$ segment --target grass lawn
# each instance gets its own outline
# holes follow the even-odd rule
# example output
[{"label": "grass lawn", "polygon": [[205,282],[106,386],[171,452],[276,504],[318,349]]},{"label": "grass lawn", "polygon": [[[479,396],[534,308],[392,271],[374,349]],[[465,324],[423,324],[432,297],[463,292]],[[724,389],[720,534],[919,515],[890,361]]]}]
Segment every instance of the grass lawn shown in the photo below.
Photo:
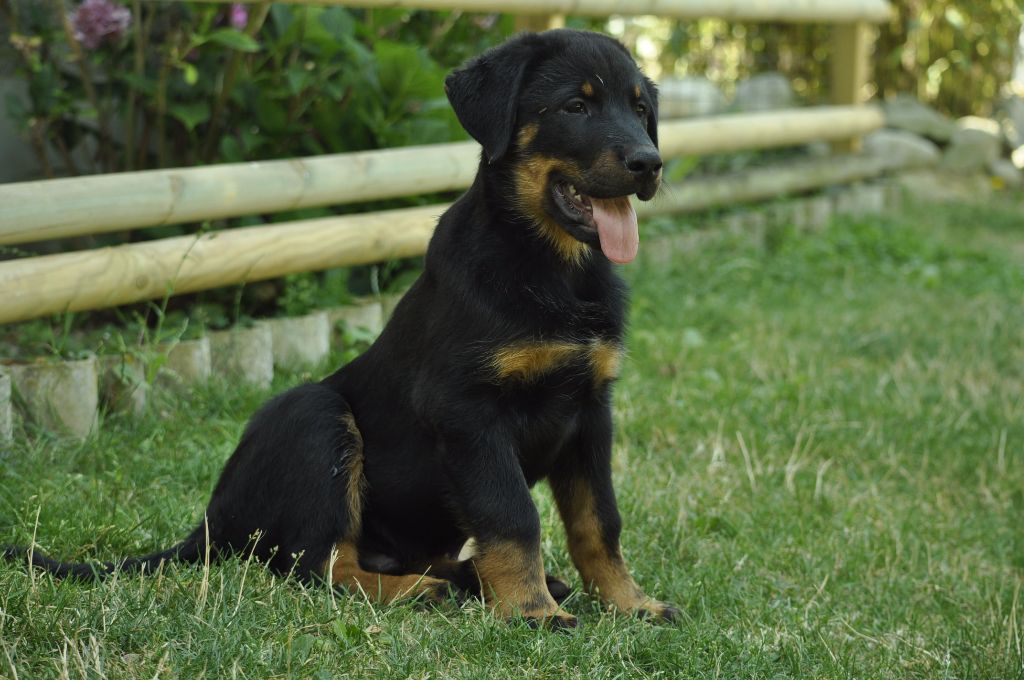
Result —
[{"label": "grass lawn", "polygon": [[[684,241],[667,266],[640,263],[625,269],[634,289],[630,357],[617,390],[616,480],[625,526],[623,544],[638,581],[652,594],[680,605],[684,618],[676,625],[652,625],[606,611],[581,594],[567,604],[583,625],[568,635],[497,622],[477,603],[447,604],[432,612],[410,605],[387,607],[274,578],[257,566],[234,561],[205,568],[170,566],[154,577],[119,577],[98,585],[62,584],[14,565],[0,565],[0,677],[356,677],[603,678],[608,677],[1023,678],[1024,669],[1024,205],[1005,202],[986,207],[959,205],[918,206],[889,217],[837,221],[830,229],[809,235],[773,228],[763,243],[721,231]],[[170,545],[194,525],[248,415],[267,395],[214,385],[186,400],[168,401],[143,421],[108,419],[98,437],[82,445],[29,436],[0,457],[0,542],[35,542],[56,557],[108,559]],[[545,527],[544,558],[549,569],[577,584],[549,494],[541,487],[536,494]],[[301,378],[278,378],[276,390]]]}]

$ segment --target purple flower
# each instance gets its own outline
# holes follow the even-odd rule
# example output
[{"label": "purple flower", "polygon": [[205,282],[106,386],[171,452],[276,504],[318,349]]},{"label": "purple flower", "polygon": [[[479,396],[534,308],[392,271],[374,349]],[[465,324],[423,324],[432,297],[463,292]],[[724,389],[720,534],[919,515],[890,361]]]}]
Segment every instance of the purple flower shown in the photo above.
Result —
[{"label": "purple flower", "polygon": [[70,16],[75,38],[86,48],[92,50],[97,48],[104,42],[114,42],[124,34],[131,24],[132,19],[130,10],[110,0],[85,0]]},{"label": "purple flower", "polygon": [[248,21],[248,10],[245,4],[241,3],[232,3],[229,12],[229,22],[231,26],[238,30],[242,30],[246,28]]}]

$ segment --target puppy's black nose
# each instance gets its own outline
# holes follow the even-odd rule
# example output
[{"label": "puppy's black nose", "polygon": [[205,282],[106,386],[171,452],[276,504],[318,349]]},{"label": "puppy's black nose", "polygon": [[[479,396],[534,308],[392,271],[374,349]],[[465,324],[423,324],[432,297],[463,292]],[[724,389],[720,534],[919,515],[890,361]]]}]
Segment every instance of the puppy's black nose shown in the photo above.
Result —
[{"label": "puppy's black nose", "polygon": [[650,174],[655,174],[662,168],[663,162],[656,148],[652,146],[645,146],[636,148],[626,153],[624,161],[626,166],[629,171],[638,178]]}]

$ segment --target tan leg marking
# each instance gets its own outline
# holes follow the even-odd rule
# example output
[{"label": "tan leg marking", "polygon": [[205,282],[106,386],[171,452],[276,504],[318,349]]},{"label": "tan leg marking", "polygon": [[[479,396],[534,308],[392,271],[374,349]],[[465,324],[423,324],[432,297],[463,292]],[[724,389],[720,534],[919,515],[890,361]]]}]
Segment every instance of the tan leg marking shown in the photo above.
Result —
[{"label": "tan leg marking", "polygon": [[365,493],[365,479],[363,473],[364,458],[363,449],[363,440],[351,413],[346,413],[341,416],[341,421],[355,441],[354,447],[346,452],[342,464],[347,477],[346,502],[349,521],[349,529],[346,538],[353,540],[360,536],[364,493]]},{"label": "tan leg marking", "polygon": [[325,566],[325,573],[329,573],[332,585],[343,586],[352,590],[362,590],[372,599],[381,602],[388,603],[425,594],[429,599],[439,601],[447,596],[449,582],[426,575],[388,575],[363,570],[358,563],[356,546],[349,542],[342,542],[337,544],[331,557]]},{"label": "tan leg marking", "polygon": [[543,619],[555,618],[572,625],[576,618],[560,608],[551,596],[548,590],[539,550],[526,548],[518,543],[505,541],[479,547],[479,553],[472,558],[480,580],[485,601],[495,614],[504,618],[520,615],[528,618]]},{"label": "tan leg marking", "polygon": [[569,551],[575,565],[579,571],[585,588],[589,593],[597,595],[602,601],[622,610],[661,616],[665,614],[667,605],[647,596],[636,583],[630,574],[618,547],[609,548],[603,538],[591,490],[586,484],[578,482],[572,485],[568,494],[556,494],[556,500],[566,528]]}]

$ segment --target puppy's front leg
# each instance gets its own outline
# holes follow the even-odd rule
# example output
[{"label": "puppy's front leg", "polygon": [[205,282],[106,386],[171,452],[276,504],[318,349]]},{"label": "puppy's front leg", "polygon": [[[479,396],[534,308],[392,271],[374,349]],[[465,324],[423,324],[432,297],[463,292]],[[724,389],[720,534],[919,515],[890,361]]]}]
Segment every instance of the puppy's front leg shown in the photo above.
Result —
[{"label": "puppy's front leg", "polygon": [[442,454],[460,519],[477,544],[476,553],[472,559],[478,575],[485,601],[495,614],[505,618],[518,616],[557,627],[574,627],[577,619],[560,608],[550,594],[546,582],[540,550],[540,521],[511,440],[493,433],[474,437],[446,436]]},{"label": "puppy's front leg", "polygon": [[582,425],[577,446],[568,448],[549,479],[566,531],[569,550],[573,561],[580,573],[585,589],[616,608],[671,621],[679,615],[677,609],[646,595],[633,579],[622,556],[620,547],[621,519],[618,511],[611,479],[611,452],[612,430],[610,408],[602,407],[593,411],[590,418]]}]

